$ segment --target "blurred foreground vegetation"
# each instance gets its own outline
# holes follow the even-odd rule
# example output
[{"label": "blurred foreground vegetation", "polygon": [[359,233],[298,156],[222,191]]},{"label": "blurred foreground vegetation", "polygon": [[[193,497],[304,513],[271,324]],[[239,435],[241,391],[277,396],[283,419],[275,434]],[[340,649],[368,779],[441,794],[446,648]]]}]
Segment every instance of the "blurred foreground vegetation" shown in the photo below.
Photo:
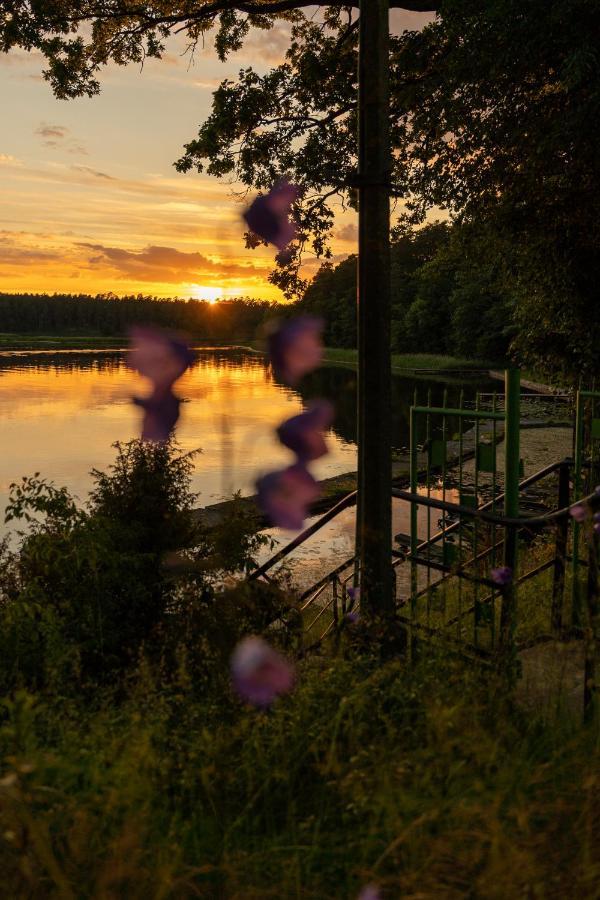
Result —
[{"label": "blurred foreground vegetation", "polygon": [[[413,667],[392,657],[369,625],[346,626],[335,645],[300,662],[297,690],[266,713],[245,708],[231,693],[227,669],[231,650],[242,634],[263,632],[274,619],[288,624],[270,631],[270,640],[292,656],[295,644],[293,599],[275,586],[244,586],[238,575],[250,569],[261,542],[251,518],[240,513],[216,531],[201,530],[193,517],[188,477],[190,460],[171,447],[153,448],[136,442],[119,447],[113,470],[96,474],[96,485],[86,509],[77,508],[67,493],[34,477],[14,486],[9,514],[25,530],[15,551],[4,547],[0,576],[0,895],[12,898],[355,898],[366,883],[378,883],[384,898],[597,898],[600,872],[598,731],[582,728],[556,696],[542,717],[518,707],[493,672],[423,647]],[[522,604],[536,600],[523,592]]]}]

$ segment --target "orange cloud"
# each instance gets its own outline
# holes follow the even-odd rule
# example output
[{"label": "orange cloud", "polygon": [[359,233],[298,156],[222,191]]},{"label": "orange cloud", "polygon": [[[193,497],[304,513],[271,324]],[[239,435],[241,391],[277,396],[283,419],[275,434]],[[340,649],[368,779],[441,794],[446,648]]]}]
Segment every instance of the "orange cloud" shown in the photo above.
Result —
[{"label": "orange cloud", "polygon": [[134,279],[146,282],[167,282],[175,285],[206,280],[207,276],[214,278],[255,278],[259,276],[265,277],[270,270],[263,265],[243,264],[225,260],[214,260],[198,252],[183,252],[171,247],[161,246],[149,246],[142,250],[130,250],[88,243],[77,245],[94,253],[88,260],[90,266],[110,267],[127,279]]}]

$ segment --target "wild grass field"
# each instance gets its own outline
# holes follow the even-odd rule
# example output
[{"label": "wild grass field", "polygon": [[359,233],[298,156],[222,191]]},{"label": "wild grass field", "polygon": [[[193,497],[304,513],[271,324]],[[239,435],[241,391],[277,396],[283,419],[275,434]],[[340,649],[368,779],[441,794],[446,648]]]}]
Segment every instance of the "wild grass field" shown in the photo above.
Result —
[{"label": "wild grass field", "polygon": [[[296,689],[263,712],[245,705],[230,688],[229,654],[243,634],[264,633],[270,622],[293,611],[293,598],[275,586],[250,588],[232,574],[248,567],[261,541],[249,516],[236,514],[216,532],[203,531],[190,516],[189,459],[136,442],[120,448],[113,470],[99,474],[86,510],[76,509],[67,494],[35,478],[15,486],[9,511],[24,533],[18,550],[3,549],[0,572],[0,896],[8,898],[205,898],[312,900],[355,900],[366,885],[376,885],[381,898],[597,898],[600,872],[599,733],[597,725],[584,727],[558,693],[548,704],[526,705],[494,671],[422,642],[410,665],[368,623],[348,625],[332,644],[298,661]],[[291,660],[295,655],[294,628],[269,629],[270,639]],[[523,609],[539,602],[532,585],[518,597]]]}]

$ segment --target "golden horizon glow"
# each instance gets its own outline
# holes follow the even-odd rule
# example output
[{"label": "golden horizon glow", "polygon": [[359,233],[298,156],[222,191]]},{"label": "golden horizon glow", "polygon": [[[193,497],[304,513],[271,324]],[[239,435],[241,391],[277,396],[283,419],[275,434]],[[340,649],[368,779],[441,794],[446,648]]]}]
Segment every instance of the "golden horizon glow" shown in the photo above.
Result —
[{"label": "golden horizon glow", "polygon": [[[209,301],[240,296],[284,302],[283,293],[267,280],[275,262],[276,248],[245,249],[241,214],[247,201],[234,194],[236,185],[203,174],[177,174],[172,165],[210,112],[214,88],[225,78],[236,80],[240,65],[252,65],[260,75],[282,60],[290,39],[290,23],[281,22],[271,31],[252,30],[240,51],[221,64],[210,42],[189,61],[184,35],[172,39],[162,60],[146,60],[142,73],[137,66],[120,67],[112,64],[103,69],[101,95],[64,102],[56,100],[41,73],[45,64],[39,52],[12,51],[0,55],[0,98],[4,121],[11,122],[0,137],[0,290],[13,293],[142,294],[164,297],[204,297]],[[333,264],[356,252],[357,230],[355,214],[338,206],[332,236]],[[391,20],[393,29],[422,27],[428,17],[396,10]],[[301,274],[310,278],[322,264],[308,253]]]},{"label": "golden horizon glow", "polygon": [[193,291],[193,295],[195,299],[206,301],[211,305],[214,305],[223,299],[223,289],[219,287],[212,287],[200,285],[195,285]]}]

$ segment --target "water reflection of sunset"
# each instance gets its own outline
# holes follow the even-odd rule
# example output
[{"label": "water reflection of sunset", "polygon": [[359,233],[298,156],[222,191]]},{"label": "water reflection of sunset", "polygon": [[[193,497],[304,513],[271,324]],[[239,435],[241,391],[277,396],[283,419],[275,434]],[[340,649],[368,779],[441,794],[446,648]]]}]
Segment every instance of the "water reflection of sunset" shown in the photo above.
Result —
[{"label": "water reflection of sunset", "polygon": [[[139,434],[140,414],[130,401],[133,394],[143,396],[148,390],[148,384],[126,366],[122,355],[28,354],[27,365],[15,357],[7,367],[7,357],[2,357],[0,368],[0,413],[3,423],[3,453],[0,462],[0,485],[4,495],[10,482],[35,471],[66,486],[83,499],[90,486],[89,469],[107,467],[114,458],[113,441],[126,441]],[[273,430],[278,422],[303,408],[300,396],[274,383],[260,356],[233,354],[201,353],[196,365],[177,383],[177,392],[183,399],[177,437],[185,452],[200,448],[192,487],[202,493],[198,503],[211,503],[236,490],[253,494],[255,477],[268,468],[289,463],[289,453],[277,443]],[[330,440],[331,454],[314,466],[319,479],[355,468],[355,449],[332,433]]]}]

